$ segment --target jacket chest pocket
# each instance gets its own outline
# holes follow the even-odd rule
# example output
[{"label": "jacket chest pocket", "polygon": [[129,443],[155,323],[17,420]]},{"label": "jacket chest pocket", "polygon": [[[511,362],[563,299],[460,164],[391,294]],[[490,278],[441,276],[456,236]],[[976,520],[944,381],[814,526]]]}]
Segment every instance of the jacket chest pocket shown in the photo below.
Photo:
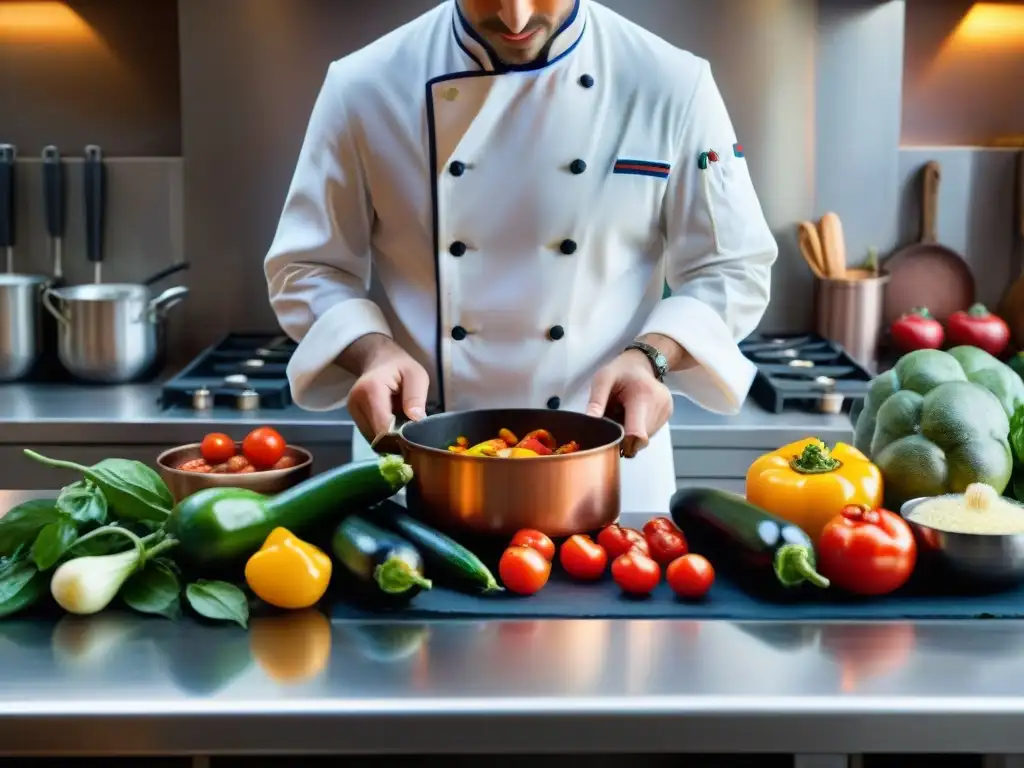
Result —
[{"label": "jacket chest pocket", "polygon": [[711,224],[716,250],[721,253],[735,252],[743,248],[749,238],[751,228],[755,228],[761,219],[759,202],[751,180],[746,162],[740,157],[727,156],[712,162],[702,162],[701,175],[701,193]]},{"label": "jacket chest pocket", "polygon": [[614,161],[604,187],[598,228],[615,232],[631,241],[637,252],[641,252],[661,238],[661,214],[672,168],[667,162],[622,157]]}]

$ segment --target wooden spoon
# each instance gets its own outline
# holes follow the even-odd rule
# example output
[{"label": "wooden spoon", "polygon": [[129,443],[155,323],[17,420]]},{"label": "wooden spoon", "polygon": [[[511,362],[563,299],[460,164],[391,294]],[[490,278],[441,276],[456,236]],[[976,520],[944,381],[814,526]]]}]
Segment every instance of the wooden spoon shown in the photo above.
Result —
[{"label": "wooden spoon", "polygon": [[798,243],[802,256],[816,278],[823,279],[827,278],[826,267],[820,237],[814,224],[808,221],[800,221],[797,226]]},{"label": "wooden spoon", "polygon": [[847,259],[844,235],[841,221],[837,214],[830,212],[822,216],[818,225],[826,265],[826,272],[829,278],[842,279],[846,277],[846,269]]}]

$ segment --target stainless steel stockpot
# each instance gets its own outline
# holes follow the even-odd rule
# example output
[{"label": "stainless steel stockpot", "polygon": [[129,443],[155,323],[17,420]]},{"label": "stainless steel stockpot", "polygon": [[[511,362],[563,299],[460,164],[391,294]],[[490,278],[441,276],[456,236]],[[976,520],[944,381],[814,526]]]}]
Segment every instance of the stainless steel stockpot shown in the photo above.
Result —
[{"label": "stainless steel stockpot", "polygon": [[58,354],[61,364],[76,378],[88,382],[113,384],[139,380],[158,373],[165,359],[165,320],[167,311],[187,296],[188,288],[181,286],[172,287],[154,297],[146,286],[137,284],[87,284],[46,290],[43,295],[43,304],[58,321]]},{"label": "stainless steel stockpot", "polygon": [[41,330],[41,298],[50,281],[43,275],[0,274],[0,382],[18,381],[29,373],[39,358],[42,351]]}]

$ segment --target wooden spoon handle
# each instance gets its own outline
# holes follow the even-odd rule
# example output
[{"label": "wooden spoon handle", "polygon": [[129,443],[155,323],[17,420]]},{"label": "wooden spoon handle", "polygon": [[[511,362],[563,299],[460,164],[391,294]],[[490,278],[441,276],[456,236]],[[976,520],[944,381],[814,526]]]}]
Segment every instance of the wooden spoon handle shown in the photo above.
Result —
[{"label": "wooden spoon handle", "polygon": [[823,279],[827,277],[827,266],[823,255],[821,241],[816,227],[810,221],[800,221],[798,225],[798,244],[803,257],[816,277]]},{"label": "wooden spoon handle", "polygon": [[921,243],[937,243],[937,221],[938,197],[941,178],[941,168],[938,162],[930,161],[923,167],[922,190],[922,222]]}]

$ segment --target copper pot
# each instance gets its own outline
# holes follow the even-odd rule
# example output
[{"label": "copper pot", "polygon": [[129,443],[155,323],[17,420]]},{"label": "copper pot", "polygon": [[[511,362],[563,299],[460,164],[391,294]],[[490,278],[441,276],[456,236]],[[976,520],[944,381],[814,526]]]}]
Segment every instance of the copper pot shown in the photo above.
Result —
[{"label": "copper pot", "polygon": [[[622,426],[614,421],[573,412],[536,409],[506,409],[445,413],[406,423],[373,441],[377,452],[400,452],[413,468],[415,476],[407,489],[407,505],[425,520],[442,528],[509,537],[522,528],[535,528],[555,538],[593,530],[616,521],[620,513],[620,445],[625,434]],[[447,450],[462,435],[472,444],[495,438],[504,427],[521,437],[532,430],[547,429],[559,442],[577,441],[581,450],[569,454],[520,459],[467,456]]]}]

